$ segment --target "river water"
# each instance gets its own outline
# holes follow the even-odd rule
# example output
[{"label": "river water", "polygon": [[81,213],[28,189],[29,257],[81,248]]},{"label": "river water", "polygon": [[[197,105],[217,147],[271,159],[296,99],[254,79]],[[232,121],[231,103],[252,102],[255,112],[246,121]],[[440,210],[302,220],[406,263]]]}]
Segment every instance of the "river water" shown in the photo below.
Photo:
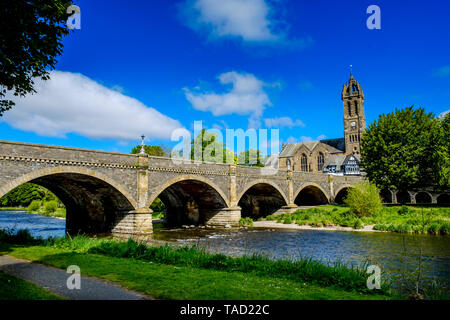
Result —
[{"label": "river water", "polygon": [[[155,224],[154,231],[154,239],[172,241],[183,244],[200,246],[211,252],[219,252],[230,255],[237,255],[257,253],[263,254],[273,258],[295,259],[299,257],[307,257],[327,263],[332,264],[336,261],[341,261],[351,265],[359,265],[364,262],[377,265],[381,268],[383,277],[391,279],[396,287],[406,283],[411,284],[411,280],[417,275],[416,271],[420,255],[420,243],[422,242],[422,269],[424,284],[428,284],[436,280],[440,286],[450,287],[450,236],[405,234],[372,232],[323,231],[319,230],[257,230],[253,229],[237,231],[220,231],[197,228],[193,229],[165,229]],[[65,220],[31,214],[24,212],[0,211],[0,228],[18,229],[28,229],[32,235],[45,238],[51,236],[59,237],[65,235]]]}]

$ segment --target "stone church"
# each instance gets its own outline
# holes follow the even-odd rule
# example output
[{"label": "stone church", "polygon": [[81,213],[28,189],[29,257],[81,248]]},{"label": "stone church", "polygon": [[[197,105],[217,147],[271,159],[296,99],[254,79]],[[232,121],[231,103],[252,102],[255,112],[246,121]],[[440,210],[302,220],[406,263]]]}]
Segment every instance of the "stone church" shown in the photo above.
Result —
[{"label": "stone church", "polygon": [[281,153],[278,156],[278,165],[279,169],[308,172],[321,172],[336,175],[360,175],[360,162],[361,138],[362,134],[366,128],[366,123],[364,111],[364,94],[361,86],[350,72],[350,77],[347,83],[343,87],[341,98],[343,102],[344,116],[344,138],[328,139],[310,142],[294,143],[283,145]]}]

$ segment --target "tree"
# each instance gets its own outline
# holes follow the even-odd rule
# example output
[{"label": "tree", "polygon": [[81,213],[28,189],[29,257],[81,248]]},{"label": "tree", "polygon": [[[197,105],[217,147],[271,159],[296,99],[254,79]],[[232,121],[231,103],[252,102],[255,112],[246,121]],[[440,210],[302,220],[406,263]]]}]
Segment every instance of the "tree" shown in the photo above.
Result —
[{"label": "tree", "polygon": [[[380,115],[377,120],[369,125],[368,129],[363,135],[361,153],[363,166],[370,181],[374,182],[380,189],[387,189],[406,190],[412,188],[427,186],[435,186],[439,184],[439,178],[442,174],[443,167],[447,166],[448,173],[448,148],[445,152],[442,144],[444,139],[442,126],[439,120],[431,113],[426,114],[423,108],[415,109],[411,106],[402,110],[397,110],[393,113]],[[437,159],[444,161],[444,165],[437,165]],[[447,162],[443,160],[446,152]],[[445,154],[440,156],[438,152],[442,152]]]},{"label": "tree", "polygon": [[242,165],[252,166],[259,167],[264,167],[264,165],[262,161],[263,160],[261,154],[260,150],[250,149],[240,153],[237,158],[237,164]]},{"label": "tree", "polygon": [[218,163],[235,163],[236,159],[234,153],[226,148],[222,142],[217,139],[217,134],[203,129],[191,142],[191,160],[211,162]]},{"label": "tree", "polygon": [[382,201],[380,196],[379,191],[375,184],[365,181],[349,189],[348,193],[344,201],[350,208],[351,213],[352,213],[358,217],[371,216],[379,212],[382,208]]},{"label": "tree", "polygon": [[16,207],[20,206],[25,207],[29,205],[33,200],[43,200],[46,196],[46,192],[51,192],[46,189],[35,184],[30,183],[26,183],[21,185],[14,189],[9,192],[0,199],[0,205],[3,206]]},{"label": "tree", "polygon": [[65,25],[69,15],[66,11],[71,2],[62,0],[29,0],[25,1],[11,0],[3,0],[0,9],[0,116],[16,104],[11,100],[4,98],[9,90],[16,96],[23,96],[28,93],[35,93],[33,78],[49,79],[49,70],[55,69],[56,57],[62,53],[62,38],[67,35],[70,31]]},{"label": "tree", "polygon": [[[161,146],[145,145],[144,148],[144,152],[149,155],[152,156],[156,156],[165,157],[169,154],[168,153],[165,147]],[[133,154],[139,154],[141,151],[141,146],[139,145],[134,147],[133,148],[131,152]]]},{"label": "tree", "polygon": [[450,112],[447,112],[442,118],[438,118],[438,129],[437,133],[434,138],[435,144],[435,155],[433,161],[435,165],[434,172],[436,172],[436,179],[440,187],[444,189],[450,189]]}]

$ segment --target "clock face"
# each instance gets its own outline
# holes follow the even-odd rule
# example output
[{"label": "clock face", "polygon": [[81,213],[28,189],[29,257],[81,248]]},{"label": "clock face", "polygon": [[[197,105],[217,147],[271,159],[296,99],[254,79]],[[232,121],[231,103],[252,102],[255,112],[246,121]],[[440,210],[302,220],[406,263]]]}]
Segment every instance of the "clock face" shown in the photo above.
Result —
[{"label": "clock face", "polygon": [[351,122],[351,127],[355,127],[356,126],[356,122],[352,121],[354,122]]}]

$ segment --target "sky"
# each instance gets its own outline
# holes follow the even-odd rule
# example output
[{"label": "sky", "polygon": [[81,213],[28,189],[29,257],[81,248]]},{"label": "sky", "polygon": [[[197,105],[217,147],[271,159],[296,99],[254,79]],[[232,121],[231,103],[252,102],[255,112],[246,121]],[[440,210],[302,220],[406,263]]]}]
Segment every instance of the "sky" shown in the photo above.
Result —
[{"label": "sky", "polygon": [[[365,94],[365,111],[367,124],[376,120],[380,114],[413,105],[438,115],[450,109],[450,2],[443,0],[418,1],[352,0],[345,1],[263,0],[198,0],[156,1],[80,0],[74,2],[81,8],[81,26],[64,39],[64,50],[49,81],[35,81],[37,93],[16,100],[16,106],[0,118],[0,140],[7,140],[122,152],[130,152],[133,146],[139,144],[141,134],[146,134],[146,144],[160,144],[171,147],[178,143],[170,140],[173,132],[193,131],[194,121],[202,121],[204,128],[227,129],[279,129],[280,142],[296,142],[343,137],[343,108],[341,98],[342,85],[348,80],[350,65]],[[380,7],[380,29],[368,29],[366,20],[373,14],[366,11],[371,4]]]}]

